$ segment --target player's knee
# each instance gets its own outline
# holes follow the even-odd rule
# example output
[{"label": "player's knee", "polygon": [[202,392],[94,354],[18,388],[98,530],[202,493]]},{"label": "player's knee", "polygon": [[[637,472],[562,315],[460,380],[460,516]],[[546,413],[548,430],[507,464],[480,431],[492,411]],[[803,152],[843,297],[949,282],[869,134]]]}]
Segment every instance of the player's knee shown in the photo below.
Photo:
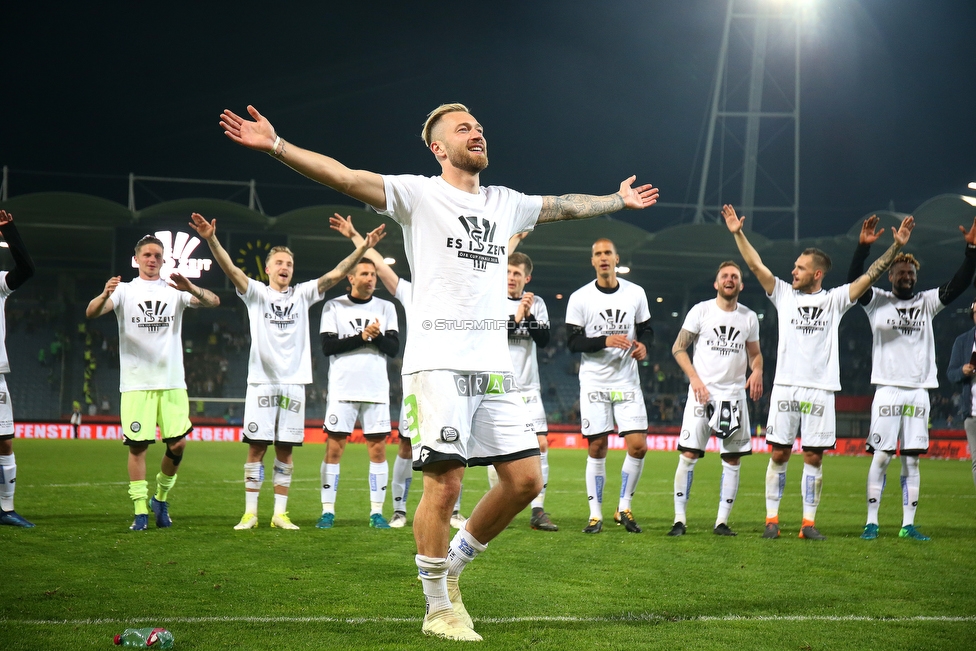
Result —
[{"label": "player's knee", "polygon": [[294,465],[293,463],[286,463],[279,460],[275,459],[273,466],[273,485],[277,487],[278,486],[289,487],[292,481],[292,477]]},{"label": "player's knee", "polygon": [[184,439],[181,440],[172,444],[167,444],[167,448],[164,456],[172,461],[174,467],[178,467],[182,460],[186,444]]}]

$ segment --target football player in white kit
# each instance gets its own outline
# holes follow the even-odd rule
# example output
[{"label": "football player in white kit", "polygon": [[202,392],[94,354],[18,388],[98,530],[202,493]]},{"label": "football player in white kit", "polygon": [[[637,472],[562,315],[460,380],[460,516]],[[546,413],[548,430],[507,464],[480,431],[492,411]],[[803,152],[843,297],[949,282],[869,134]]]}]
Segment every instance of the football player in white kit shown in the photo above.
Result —
[{"label": "football player in white kit", "polygon": [[616,268],[620,261],[614,245],[609,239],[599,239],[592,246],[591,263],[596,272],[597,280],[575,291],[569,298],[566,315],[566,326],[569,333],[567,345],[570,351],[582,353],[579,373],[581,430],[588,443],[588,455],[585,476],[590,515],[584,533],[594,534],[602,531],[602,506],[609,436],[617,427],[617,434],[626,440],[627,452],[621,471],[622,484],[615,521],[632,533],[643,532],[632,515],[631,505],[644,465],[648,420],[636,363],[645,359],[653,336],[647,299],[643,288],[617,276]]},{"label": "football player in white kit", "polygon": [[[182,318],[185,308],[212,307],[219,305],[219,299],[213,292],[196,286],[179,273],[172,272],[167,283],[160,275],[164,262],[164,245],[158,238],[147,234],[136,244],[134,258],[140,272],[132,281],[123,283],[120,276],[110,278],[101,293],[91,300],[85,314],[91,320],[115,310],[119,328],[120,380],[121,403],[120,414],[125,444],[128,448],[129,496],[133,503],[135,517],[130,529],[137,532],[148,528],[148,509],[152,507],[157,527],[164,528],[173,525],[168,510],[168,495],[176,481],[186,444],[185,437],[192,431],[183,362]],[[156,480],[156,491],[150,502],[146,477],[146,453],[150,444],[155,443],[157,424],[166,448]]]},{"label": "football player in white kit", "polygon": [[[891,292],[874,288],[859,299],[871,325],[873,339],[871,383],[876,386],[867,449],[873,456],[867,479],[867,520],[861,538],[871,540],[878,538],[879,524],[878,514],[888,465],[900,447],[903,518],[899,537],[925,541],[930,539],[915,528],[914,523],[920,488],[919,455],[926,452],[929,444],[928,427],[930,412],[929,390],[938,388],[933,318],[968,288],[976,271],[976,219],[968,231],[960,225],[966,245],[963,263],[951,280],[940,287],[914,293],[920,263],[910,254],[900,254],[893,260],[888,273]],[[848,276],[849,280],[861,274],[871,246],[883,233],[883,229],[875,230],[880,218],[873,216],[864,221]]]},{"label": "football player in white kit", "polygon": [[[293,472],[293,447],[302,445],[304,438],[305,408],[305,385],[312,382],[308,311],[311,306],[324,299],[325,292],[341,280],[362,256],[367,247],[367,242],[347,256],[336,268],[319,278],[291,286],[294,275],[294,256],[288,247],[274,246],[266,256],[265,267],[268,284],[250,278],[235,264],[216,236],[216,220],[209,221],[195,212],[190,225],[208,244],[218,264],[231,281],[247,309],[251,342],[243,422],[244,428],[243,440],[248,446],[247,460],[244,465],[245,511],[235,530],[244,530],[258,527],[258,501],[265,474],[263,460],[269,445],[274,445],[275,455],[273,466],[274,508],[270,527],[291,530],[299,529],[288,516],[287,503]],[[369,235],[377,240],[383,236],[381,228]]]},{"label": "football player in white kit", "polygon": [[327,434],[327,449],[320,469],[322,483],[321,498],[323,511],[317,527],[322,529],[333,528],[335,516],[335,504],[340,474],[340,464],[347,440],[359,419],[367,442],[369,461],[368,481],[370,496],[369,527],[382,529],[391,528],[382,514],[389,474],[386,458],[386,440],[391,432],[389,398],[389,385],[386,357],[395,357],[399,352],[399,329],[395,307],[392,303],[374,296],[377,275],[375,262],[368,258],[362,258],[349,275],[350,291],[345,295],[328,301],[323,309],[320,327],[322,350],[329,359],[327,403],[323,428]]},{"label": "football player in white kit", "polygon": [[[586,218],[630,208],[641,209],[655,203],[659,192],[650,185],[631,187],[635,177],[625,180],[615,194],[600,197],[586,195],[528,196],[500,186],[481,187],[480,172],[488,165],[487,144],[482,127],[462,104],[444,104],[430,113],[423,129],[423,140],[442,168],[439,177],[385,176],[362,170],[351,170],[332,158],[296,147],[276,134],[271,124],[252,107],[247,108],[253,120],[246,120],[226,109],[219,119],[227,137],[243,146],[271,154],[297,171],[362,202],[397,221],[403,228],[405,249],[414,285],[407,314],[408,334],[403,363],[405,416],[411,437],[415,469],[423,470],[424,491],[412,526],[418,549],[416,561],[427,602],[422,632],[455,640],[480,640],[463,605],[457,583],[461,571],[539,492],[542,484],[537,439],[527,423],[525,405],[513,390],[514,380],[503,314],[508,238],[515,233],[531,229],[538,222]],[[480,500],[462,530],[451,540],[449,522],[466,466],[495,464],[501,481]]]},{"label": "football player in white kit", "polygon": [[17,469],[15,456],[13,450],[14,426],[12,406],[5,376],[10,371],[5,344],[5,303],[8,297],[34,274],[35,267],[13,222],[13,216],[5,211],[0,210],[0,234],[8,246],[14,262],[14,268],[9,271],[0,271],[0,394],[3,398],[0,402],[0,525],[6,525],[30,528],[36,526],[17,513],[14,508],[14,499]]},{"label": "football player in white kit", "polygon": [[814,525],[822,487],[822,462],[824,451],[836,446],[834,392],[840,390],[838,350],[838,331],[840,319],[882,274],[908,240],[914,225],[913,217],[906,217],[897,230],[893,228],[894,242],[855,282],[827,290],[822,289],[823,276],[830,270],[830,258],[823,252],[812,248],[804,250],[795,262],[791,285],[775,277],[746,238],[743,228],[745,217],[739,218],[731,205],[724,205],[722,214],[741,255],[762,286],[778,313],[778,336],[777,361],[773,387],[770,396],[766,440],[772,449],[766,476],[766,522],[763,538],[779,538],[779,508],[785,486],[787,466],[797,434],[802,434],[804,464],[801,482],[803,517],[799,537],[808,540],[826,540]]},{"label": "football player in white kit", "polygon": [[[741,456],[751,455],[751,427],[746,399],[747,389],[751,400],[759,400],[763,390],[763,360],[759,343],[759,323],[755,312],[737,302],[743,288],[741,267],[733,261],[725,261],[719,265],[714,286],[717,291],[716,299],[698,303],[689,311],[673,346],[672,355],[689,379],[689,391],[684,411],[678,448],[680,454],[674,482],[675,520],[669,536],[685,535],[686,529],[686,508],[692,484],[695,463],[704,455],[708,440],[714,433],[720,440],[722,467],[719,508],[713,531],[716,535],[736,536],[727,523],[738,492]],[[694,360],[686,351],[694,342]]]},{"label": "football player in white kit", "polygon": [[[514,235],[509,244],[508,279],[509,347],[516,373],[516,381],[528,408],[531,421],[539,442],[543,487],[539,494],[531,503],[530,527],[534,529],[545,531],[558,531],[558,527],[543,508],[549,473],[548,454],[548,424],[542,399],[537,354],[537,347],[545,347],[549,342],[551,334],[547,307],[543,299],[531,292],[524,292],[525,285],[530,282],[533,268],[532,260],[523,253],[512,251],[520,238]],[[488,466],[488,473],[491,487],[497,482],[497,474],[492,466]]]}]

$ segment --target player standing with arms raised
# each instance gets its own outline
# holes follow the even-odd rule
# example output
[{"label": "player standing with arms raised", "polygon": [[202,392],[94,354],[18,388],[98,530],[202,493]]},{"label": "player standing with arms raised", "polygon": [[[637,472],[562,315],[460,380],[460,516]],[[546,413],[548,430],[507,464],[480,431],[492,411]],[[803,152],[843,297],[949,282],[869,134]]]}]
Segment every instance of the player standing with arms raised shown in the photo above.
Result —
[{"label": "player standing with arms raised", "polygon": [[[244,530],[258,527],[258,501],[265,474],[263,460],[269,446],[274,444],[275,456],[273,467],[274,505],[271,527],[289,530],[299,529],[288,516],[287,505],[293,470],[293,447],[303,445],[306,397],[305,385],[312,382],[308,311],[311,306],[324,299],[325,292],[345,276],[368,247],[368,241],[348,256],[333,270],[319,278],[291,286],[294,275],[294,256],[289,248],[282,246],[273,247],[266,256],[265,272],[268,276],[268,285],[250,278],[236,266],[216,236],[216,220],[209,222],[195,212],[190,225],[208,244],[218,264],[231,281],[247,309],[251,343],[248,365],[248,381],[245,399],[243,440],[249,446],[244,471],[245,495],[245,512],[235,529]],[[382,235],[382,227],[368,236],[378,240]]]}]

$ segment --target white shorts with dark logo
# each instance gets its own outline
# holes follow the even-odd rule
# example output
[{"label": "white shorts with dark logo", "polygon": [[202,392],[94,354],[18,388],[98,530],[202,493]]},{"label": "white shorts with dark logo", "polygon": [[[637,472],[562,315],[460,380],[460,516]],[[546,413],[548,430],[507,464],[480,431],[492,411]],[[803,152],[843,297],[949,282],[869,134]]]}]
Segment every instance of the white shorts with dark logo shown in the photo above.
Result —
[{"label": "white shorts with dark logo", "polygon": [[[698,404],[693,389],[689,386],[688,396],[684,410],[678,447],[679,451],[697,452],[699,457],[703,457],[709,438],[716,433],[709,425],[709,419],[705,405]],[[751,426],[746,399],[746,393],[744,388],[738,396],[726,396],[726,399],[738,400],[739,406],[739,428],[730,437],[720,439],[721,454],[733,454],[738,455],[751,454]],[[710,402],[714,405],[717,398],[713,395]]]},{"label": "white shorts with dark logo", "polygon": [[901,450],[923,453],[928,450],[929,442],[928,422],[930,415],[930,402],[928,390],[923,388],[904,388],[885,386],[878,386],[872,405],[870,433],[867,442],[868,451],[878,450],[894,453],[901,442]]},{"label": "white shorts with dark logo", "polygon": [[767,443],[791,447],[799,434],[804,449],[829,449],[836,446],[834,392],[820,389],[781,385],[774,385],[770,394],[768,419],[765,436]]},{"label": "white shorts with dark logo", "polygon": [[247,443],[279,443],[300,446],[304,440],[305,412],[305,386],[293,384],[249,384],[246,391],[243,425],[243,440]]},{"label": "white shorts with dark logo", "polygon": [[511,373],[435,370],[403,375],[404,404],[401,413],[401,432],[409,433],[413,454],[413,466],[416,471],[428,464],[445,461],[456,461],[473,467],[539,455],[539,446],[528,411]]},{"label": "white shorts with dark logo", "polygon": [[5,375],[0,374],[0,439],[8,438],[13,438],[15,431],[12,410],[11,397],[5,379]]},{"label": "white shorts with dark logo", "polygon": [[533,428],[537,435],[545,435],[548,431],[548,426],[546,414],[540,392],[536,390],[522,390],[521,394],[527,408]]},{"label": "white shorts with dark logo", "polygon": [[584,437],[598,436],[613,431],[615,422],[618,432],[646,432],[648,425],[647,414],[642,391],[638,385],[623,388],[587,387],[581,386],[580,401],[581,430]]},{"label": "white shorts with dark logo", "polygon": [[358,418],[365,436],[382,435],[388,435],[391,431],[390,409],[388,403],[357,402],[333,400],[329,398],[327,402],[325,419],[323,427],[327,433],[347,434],[352,433]]}]

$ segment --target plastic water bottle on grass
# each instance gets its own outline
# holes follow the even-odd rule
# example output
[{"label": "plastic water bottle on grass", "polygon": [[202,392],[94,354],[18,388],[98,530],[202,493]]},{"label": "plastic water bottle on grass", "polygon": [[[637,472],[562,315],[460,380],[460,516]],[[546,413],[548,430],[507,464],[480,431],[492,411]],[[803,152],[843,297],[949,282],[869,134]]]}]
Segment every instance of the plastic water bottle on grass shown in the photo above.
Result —
[{"label": "plastic water bottle on grass", "polygon": [[173,649],[174,641],[173,635],[167,630],[163,628],[144,628],[140,629],[127,629],[121,634],[114,637],[114,644],[129,648]]}]

